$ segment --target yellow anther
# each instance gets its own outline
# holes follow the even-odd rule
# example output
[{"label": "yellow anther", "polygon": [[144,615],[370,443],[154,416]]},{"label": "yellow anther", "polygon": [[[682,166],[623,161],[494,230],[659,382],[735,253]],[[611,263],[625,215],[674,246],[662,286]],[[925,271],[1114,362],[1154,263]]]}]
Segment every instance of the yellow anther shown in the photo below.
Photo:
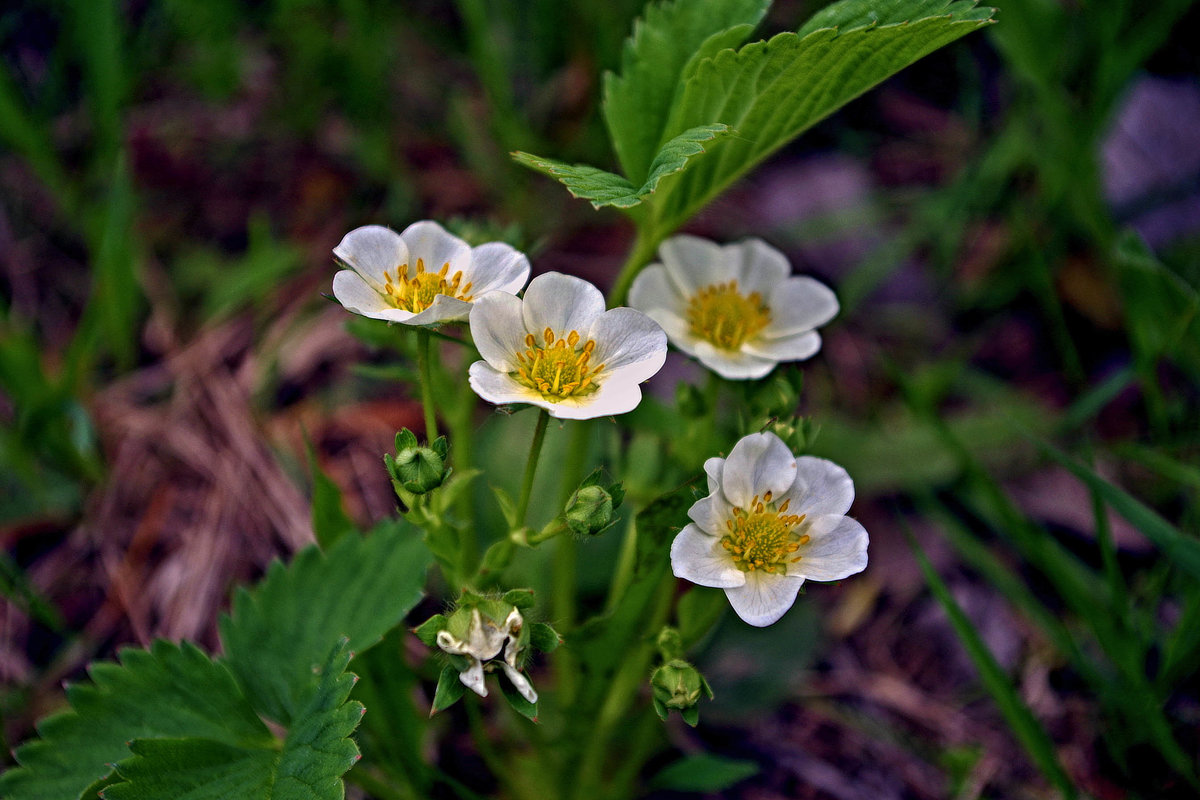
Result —
[{"label": "yellow anther", "polygon": [[418,313],[430,307],[438,296],[442,295],[469,302],[471,298],[466,291],[458,290],[463,276],[462,270],[457,271],[451,280],[447,280],[451,262],[445,262],[438,273],[426,272],[423,259],[417,258],[415,272],[410,276],[408,263],[399,264],[395,269],[395,277],[388,269],[383,272],[384,283],[384,297],[391,306],[414,313]]},{"label": "yellow anther", "polygon": [[708,285],[690,298],[685,314],[691,334],[707,341],[720,349],[737,350],[746,341],[758,334],[771,320],[770,309],[757,291],[742,295],[735,280],[728,283]]},{"label": "yellow anther", "polygon": [[580,338],[580,334],[576,331],[572,330],[567,338],[567,342],[571,347],[575,347],[578,342]]},{"label": "yellow anther", "polygon": [[569,397],[582,395],[594,390],[594,379],[603,368],[603,364],[596,367],[589,366],[590,355],[596,347],[594,340],[583,341],[578,331],[570,331],[559,337],[551,327],[546,327],[539,336],[528,332],[524,339],[526,350],[518,355],[518,361],[522,366],[513,375],[519,382],[536,390],[551,402],[559,402]]},{"label": "yellow anther", "polygon": [[762,498],[763,503],[769,503],[772,501],[773,493],[772,491],[767,491]]},{"label": "yellow anther", "polygon": [[721,539],[722,547],[731,554],[735,566],[742,571],[753,571],[759,569],[771,574],[786,573],[786,565],[795,561],[793,554],[810,541],[810,536],[797,528],[805,519],[804,515],[788,515],[775,507],[773,493],[767,492],[760,496],[756,494],[745,507],[734,507],[730,517],[725,520],[726,533]]},{"label": "yellow anther", "polygon": [[546,327],[543,332],[543,337],[546,347],[550,346],[555,340],[554,332],[550,327]]}]

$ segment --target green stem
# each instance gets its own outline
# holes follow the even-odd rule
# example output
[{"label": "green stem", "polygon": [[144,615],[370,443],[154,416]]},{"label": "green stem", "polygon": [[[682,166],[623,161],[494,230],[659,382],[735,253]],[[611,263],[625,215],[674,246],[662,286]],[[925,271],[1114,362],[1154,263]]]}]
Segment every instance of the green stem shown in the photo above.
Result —
[{"label": "green stem", "polygon": [[[472,447],[473,429],[472,425],[475,406],[475,394],[469,391],[461,391],[459,404],[448,417],[447,422],[450,428],[453,464],[457,470],[465,471],[471,469],[473,456]],[[468,490],[461,493],[456,504],[456,511],[463,521],[459,534],[461,575],[470,576],[479,565],[479,547],[476,532],[477,526],[472,491]],[[464,358],[464,369],[459,386],[468,385],[466,370],[473,359]]]},{"label": "green stem", "polygon": [[652,260],[662,237],[655,234],[648,229],[639,228],[633,246],[626,262],[619,273],[609,294],[608,303],[611,308],[624,303],[629,290],[638,273]]},{"label": "green stem", "polygon": [[519,525],[524,525],[531,496],[534,478],[548,423],[549,415],[545,409],[540,409],[523,477],[517,508],[516,520]]},{"label": "green stem", "polygon": [[430,348],[431,337],[428,331],[417,329],[417,347],[418,367],[420,378],[422,400],[427,442],[432,443],[437,437],[437,426],[434,408],[433,391],[431,375]]},{"label": "green stem", "polygon": [[[552,561],[551,608],[554,619],[560,633],[569,631],[575,626],[576,616],[578,543],[567,536],[561,536],[556,543]],[[589,420],[577,423],[572,430],[564,460],[564,466],[560,488],[559,507],[564,509],[570,497],[583,479],[591,432],[595,423]],[[578,662],[570,651],[564,648],[559,650],[553,663],[557,685],[566,708],[571,703],[578,688]]]}]

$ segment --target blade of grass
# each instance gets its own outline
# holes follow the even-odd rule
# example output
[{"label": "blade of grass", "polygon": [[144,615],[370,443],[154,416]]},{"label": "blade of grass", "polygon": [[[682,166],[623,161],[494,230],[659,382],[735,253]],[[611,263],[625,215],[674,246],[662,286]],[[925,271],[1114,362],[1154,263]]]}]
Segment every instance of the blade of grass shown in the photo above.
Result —
[{"label": "blade of grass", "polygon": [[1075,798],[1077,794],[1074,786],[1058,759],[1053,743],[1048,734],[1021,698],[997,661],[928,560],[916,540],[906,528],[906,539],[934,596],[945,611],[955,631],[979,673],[980,677],[1009,726],[1047,780],[1067,798]]}]

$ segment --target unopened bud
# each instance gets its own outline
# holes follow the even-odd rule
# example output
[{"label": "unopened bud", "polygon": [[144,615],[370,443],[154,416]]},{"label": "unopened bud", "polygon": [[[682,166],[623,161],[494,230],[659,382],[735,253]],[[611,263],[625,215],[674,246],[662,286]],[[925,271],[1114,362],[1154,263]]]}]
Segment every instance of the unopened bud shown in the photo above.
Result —
[{"label": "unopened bud", "polygon": [[385,460],[390,476],[404,489],[415,494],[423,494],[441,486],[446,476],[444,459],[434,449],[427,447],[410,447],[402,450],[394,457],[387,455]]},{"label": "unopened bud", "polygon": [[582,536],[598,534],[612,523],[614,507],[612,496],[606,489],[598,485],[580,487],[571,497],[566,506],[565,516],[568,527],[576,534]]},{"label": "unopened bud", "polygon": [[668,709],[687,710],[697,705],[702,696],[712,697],[711,690],[700,672],[689,663],[680,659],[674,659],[657,668],[651,678],[651,685],[655,701]]}]

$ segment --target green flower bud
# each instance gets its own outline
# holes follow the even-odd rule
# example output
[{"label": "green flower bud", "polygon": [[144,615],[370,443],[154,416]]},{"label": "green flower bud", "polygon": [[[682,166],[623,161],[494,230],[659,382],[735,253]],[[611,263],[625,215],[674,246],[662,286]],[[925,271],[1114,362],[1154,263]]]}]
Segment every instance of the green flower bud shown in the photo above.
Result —
[{"label": "green flower bud", "polygon": [[434,449],[427,447],[410,447],[402,450],[395,456],[385,455],[385,462],[391,478],[404,489],[415,494],[424,494],[442,485],[448,473],[444,460]]},{"label": "green flower bud", "polygon": [[611,494],[604,488],[598,485],[580,487],[571,497],[566,506],[565,516],[568,527],[576,534],[581,536],[594,535],[602,531],[612,523],[614,506]]},{"label": "green flower bud", "polygon": [[706,681],[697,669],[689,663],[680,659],[673,659],[657,668],[653,674],[650,681],[656,708],[660,706],[666,709],[674,709],[685,711],[696,706],[703,695],[711,699],[712,693]]}]

